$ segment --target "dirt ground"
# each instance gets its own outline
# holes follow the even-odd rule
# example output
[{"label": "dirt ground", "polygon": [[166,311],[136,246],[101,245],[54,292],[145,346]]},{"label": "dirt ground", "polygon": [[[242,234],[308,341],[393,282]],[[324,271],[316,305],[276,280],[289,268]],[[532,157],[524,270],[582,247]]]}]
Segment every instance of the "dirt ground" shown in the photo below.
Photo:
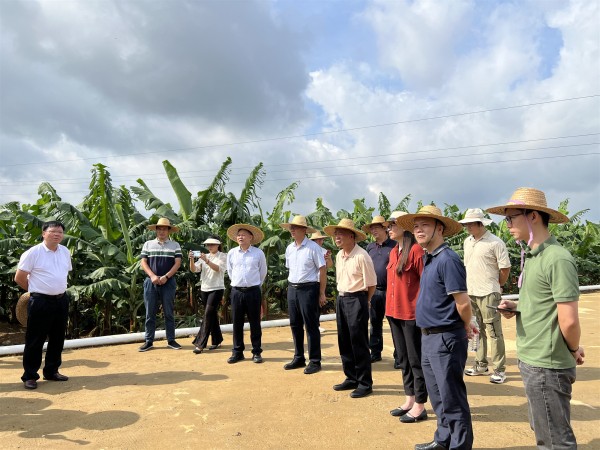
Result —
[{"label": "dirt ground", "polygon": [[[234,365],[225,363],[231,349],[231,334],[226,334],[224,347],[197,356],[192,353],[191,339],[179,339],[184,348],[179,351],[167,349],[165,341],[157,341],[153,351],[138,353],[136,344],[90,348],[64,351],[61,372],[71,377],[67,383],[41,381],[36,391],[25,391],[20,380],[22,364],[20,356],[0,357],[0,440],[2,448],[142,448],[181,448],[185,449],[256,448],[280,449],[285,448],[389,448],[412,449],[414,444],[431,441],[436,425],[435,417],[428,403],[429,420],[415,424],[402,424],[388,412],[402,403],[401,372],[393,369],[391,340],[386,327],[384,360],[373,365],[374,395],[361,399],[351,399],[346,392],[334,392],[331,386],[343,380],[334,322],[325,322],[322,336],[323,370],[315,375],[304,375],[301,370],[284,371],[282,366],[293,357],[293,344],[288,327],[263,329],[264,364],[260,365],[247,360]],[[508,364],[508,381],[502,385],[492,385],[487,377],[466,377],[474,425],[475,449],[525,449],[534,447],[534,436],[528,425],[526,400],[516,365],[514,321],[504,321]],[[581,296],[580,311],[583,327],[582,343],[587,353],[585,366],[578,368],[572,403],[572,422],[581,449],[600,449],[600,293]]]}]

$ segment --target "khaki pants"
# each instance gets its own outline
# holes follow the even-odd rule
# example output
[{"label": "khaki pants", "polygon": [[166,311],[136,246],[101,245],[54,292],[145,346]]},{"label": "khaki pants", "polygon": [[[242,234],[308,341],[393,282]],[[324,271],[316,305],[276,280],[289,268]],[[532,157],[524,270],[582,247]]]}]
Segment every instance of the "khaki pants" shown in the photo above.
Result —
[{"label": "khaki pants", "polygon": [[487,306],[496,306],[500,303],[501,297],[500,293],[492,293],[486,296],[470,296],[473,313],[476,317],[480,328],[479,339],[479,346],[476,355],[476,362],[479,366],[488,367],[487,351],[488,341],[489,338],[491,361],[497,371],[504,372],[506,363],[505,346],[502,330],[500,313],[489,308]]}]

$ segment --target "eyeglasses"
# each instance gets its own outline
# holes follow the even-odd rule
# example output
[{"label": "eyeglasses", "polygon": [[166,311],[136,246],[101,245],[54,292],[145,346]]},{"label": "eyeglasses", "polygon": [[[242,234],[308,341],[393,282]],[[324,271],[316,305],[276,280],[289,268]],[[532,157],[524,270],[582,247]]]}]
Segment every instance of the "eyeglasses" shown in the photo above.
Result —
[{"label": "eyeglasses", "polygon": [[524,215],[523,213],[519,213],[511,216],[506,216],[504,220],[505,220],[508,226],[512,226],[512,222],[514,218],[520,216]]}]

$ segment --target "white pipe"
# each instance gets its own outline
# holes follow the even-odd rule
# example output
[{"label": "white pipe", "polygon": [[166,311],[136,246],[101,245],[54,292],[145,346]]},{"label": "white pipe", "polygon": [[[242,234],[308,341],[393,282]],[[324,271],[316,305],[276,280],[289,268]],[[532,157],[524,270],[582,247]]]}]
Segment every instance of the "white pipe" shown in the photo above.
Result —
[{"label": "white pipe", "polygon": [[[144,333],[133,333],[129,334],[123,334],[70,340],[66,340],[64,344],[64,348],[79,348],[95,346],[110,345],[139,342],[144,342]],[[24,345],[20,345],[4,346],[0,346],[0,356],[18,354],[22,354],[24,349]],[[278,319],[280,320],[265,321],[260,323],[262,328],[280,327],[289,325],[289,319]],[[175,336],[180,337],[198,334],[199,327],[175,329]],[[320,315],[320,321],[322,322],[335,320],[336,314]],[[592,286],[580,286],[580,291],[600,290],[600,285],[594,285]],[[225,324],[220,326],[223,332],[232,332],[232,324]],[[166,338],[166,333],[163,329],[155,332],[155,338]],[[519,298],[518,294],[502,295],[503,299],[513,300]],[[249,323],[244,323],[244,330],[249,330]],[[44,343],[45,350],[48,343]]]}]

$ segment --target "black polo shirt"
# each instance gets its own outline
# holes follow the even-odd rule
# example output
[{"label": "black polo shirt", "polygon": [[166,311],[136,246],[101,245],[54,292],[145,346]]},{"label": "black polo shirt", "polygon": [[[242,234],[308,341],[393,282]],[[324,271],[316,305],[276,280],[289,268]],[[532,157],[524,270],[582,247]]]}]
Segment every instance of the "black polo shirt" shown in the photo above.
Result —
[{"label": "black polo shirt", "polygon": [[397,243],[389,238],[388,238],[380,245],[375,242],[369,243],[366,249],[373,262],[377,278],[377,286],[386,289],[387,285],[387,268],[390,253]]}]

